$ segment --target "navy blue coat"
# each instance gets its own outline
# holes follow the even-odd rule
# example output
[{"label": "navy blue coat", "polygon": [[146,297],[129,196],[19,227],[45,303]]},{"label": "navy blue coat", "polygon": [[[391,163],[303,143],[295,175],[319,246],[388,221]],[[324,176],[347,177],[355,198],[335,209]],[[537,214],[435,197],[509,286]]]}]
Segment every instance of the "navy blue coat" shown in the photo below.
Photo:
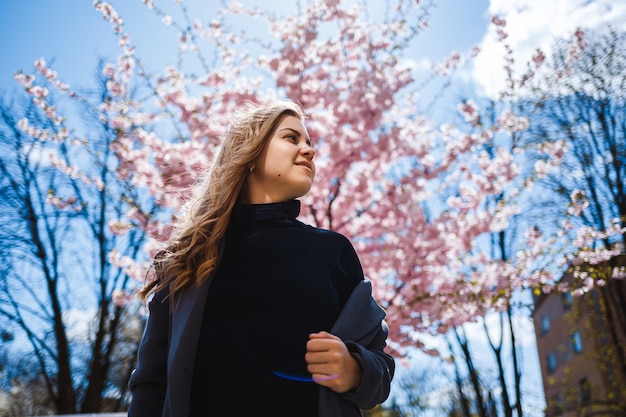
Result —
[{"label": "navy blue coat", "polygon": [[[131,377],[130,385],[133,397],[128,417],[188,417],[190,395],[197,349],[205,312],[205,307],[211,280],[199,286],[183,290],[175,301],[175,307],[171,309],[165,291],[157,293],[149,304],[150,314],[139,352],[137,368]],[[361,386],[352,392],[339,394],[320,386],[319,417],[361,416],[359,409],[368,409],[384,401],[389,396],[390,384],[395,370],[393,358],[384,352],[388,331],[384,321],[385,312],[372,298],[370,281],[355,277],[358,283],[348,298],[330,332],[343,340],[352,354],[361,364],[363,375]]]}]

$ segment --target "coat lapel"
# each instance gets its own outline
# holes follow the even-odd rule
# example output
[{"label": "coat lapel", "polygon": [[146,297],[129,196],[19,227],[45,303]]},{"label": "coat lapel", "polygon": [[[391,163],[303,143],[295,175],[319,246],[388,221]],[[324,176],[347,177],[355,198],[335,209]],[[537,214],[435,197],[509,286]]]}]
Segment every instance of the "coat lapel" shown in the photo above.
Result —
[{"label": "coat lapel", "polygon": [[199,337],[203,323],[206,302],[209,289],[213,278],[219,266],[223,252],[224,240],[222,240],[218,248],[218,259],[217,264],[210,277],[198,287],[190,286],[185,288],[177,299],[173,301],[173,309],[170,334],[171,335],[168,356],[168,400],[171,416],[188,416],[189,410],[191,387]]},{"label": "coat lapel", "polygon": [[176,301],[172,317],[170,349],[168,353],[168,368],[169,380],[177,382],[169,385],[169,401],[172,411],[171,415],[187,416],[188,412],[192,378],[199,336],[201,330],[209,286],[209,280],[197,288],[193,287],[185,289]]}]

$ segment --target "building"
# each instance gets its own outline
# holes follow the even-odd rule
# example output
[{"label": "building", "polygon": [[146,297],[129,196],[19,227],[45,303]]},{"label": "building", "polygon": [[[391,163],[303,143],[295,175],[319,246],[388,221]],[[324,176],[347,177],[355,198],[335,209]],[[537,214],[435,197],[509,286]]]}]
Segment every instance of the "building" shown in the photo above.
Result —
[{"label": "building", "polygon": [[[547,408],[546,417],[626,416],[626,304],[625,279],[606,279],[606,285],[595,287],[581,296],[575,297],[568,293],[553,292],[536,296],[533,318]],[[604,265],[583,268],[597,280],[614,270],[616,265],[626,265],[626,256],[621,256]],[[562,278],[562,282],[574,282],[573,273],[567,273]]]}]

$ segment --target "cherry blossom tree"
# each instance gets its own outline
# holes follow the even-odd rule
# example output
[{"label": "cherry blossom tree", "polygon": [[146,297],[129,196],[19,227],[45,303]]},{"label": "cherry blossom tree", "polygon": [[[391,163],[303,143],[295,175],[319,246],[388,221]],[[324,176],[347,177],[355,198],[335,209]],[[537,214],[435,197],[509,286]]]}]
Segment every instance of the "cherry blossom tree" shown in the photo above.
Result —
[{"label": "cherry blossom tree", "polygon": [[[505,259],[492,260],[478,249],[479,237],[507,227],[507,218],[518,211],[514,204],[484,204],[491,197],[499,198],[520,173],[511,151],[496,142],[496,135],[507,138],[527,127],[527,122],[507,109],[498,115],[493,126],[481,127],[477,107],[470,99],[458,108],[475,132],[467,133],[452,125],[434,127],[416,111],[414,80],[409,70],[400,64],[398,50],[404,43],[402,27],[366,24],[360,18],[360,9],[344,10],[337,8],[309,8],[293,19],[282,20],[275,33],[279,41],[277,47],[258,57],[257,66],[266,70],[280,91],[302,103],[311,115],[309,130],[318,141],[320,174],[315,189],[304,201],[304,216],[317,225],[334,229],[352,238],[361,254],[366,272],[377,284],[379,299],[385,301],[397,348],[423,346],[405,335],[420,332],[445,333],[449,328],[477,319],[493,308],[504,308],[509,299],[496,294],[510,294],[523,285],[523,280],[512,280],[520,272]],[[178,72],[167,81],[175,87],[176,105],[188,112],[190,102],[197,102],[182,93],[176,84],[183,76]],[[457,53],[435,69],[443,74],[461,61]],[[328,35],[320,28],[329,21],[338,27],[336,35]],[[210,111],[196,106],[191,113],[199,118]],[[229,12],[254,13],[238,8]],[[223,28],[215,21],[211,29]],[[224,82],[221,92],[228,91]],[[246,79],[244,85],[255,85]]]}]

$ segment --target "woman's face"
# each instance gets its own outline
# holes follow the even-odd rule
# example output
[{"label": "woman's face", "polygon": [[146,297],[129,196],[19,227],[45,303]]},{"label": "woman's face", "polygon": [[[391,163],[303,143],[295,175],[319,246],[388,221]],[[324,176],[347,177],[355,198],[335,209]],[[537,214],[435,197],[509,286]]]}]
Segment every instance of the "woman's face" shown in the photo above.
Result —
[{"label": "woman's face", "polygon": [[289,115],[283,117],[272,136],[265,145],[261,153],[253,163],[253,168],[248,177],[246,193],[246,203],[257,204],[287,201],[304,195],[310,190],[315,174],[315,166],[313,160],[316,151],[312,148],[310,138],[303,124],[298,118]]}]

